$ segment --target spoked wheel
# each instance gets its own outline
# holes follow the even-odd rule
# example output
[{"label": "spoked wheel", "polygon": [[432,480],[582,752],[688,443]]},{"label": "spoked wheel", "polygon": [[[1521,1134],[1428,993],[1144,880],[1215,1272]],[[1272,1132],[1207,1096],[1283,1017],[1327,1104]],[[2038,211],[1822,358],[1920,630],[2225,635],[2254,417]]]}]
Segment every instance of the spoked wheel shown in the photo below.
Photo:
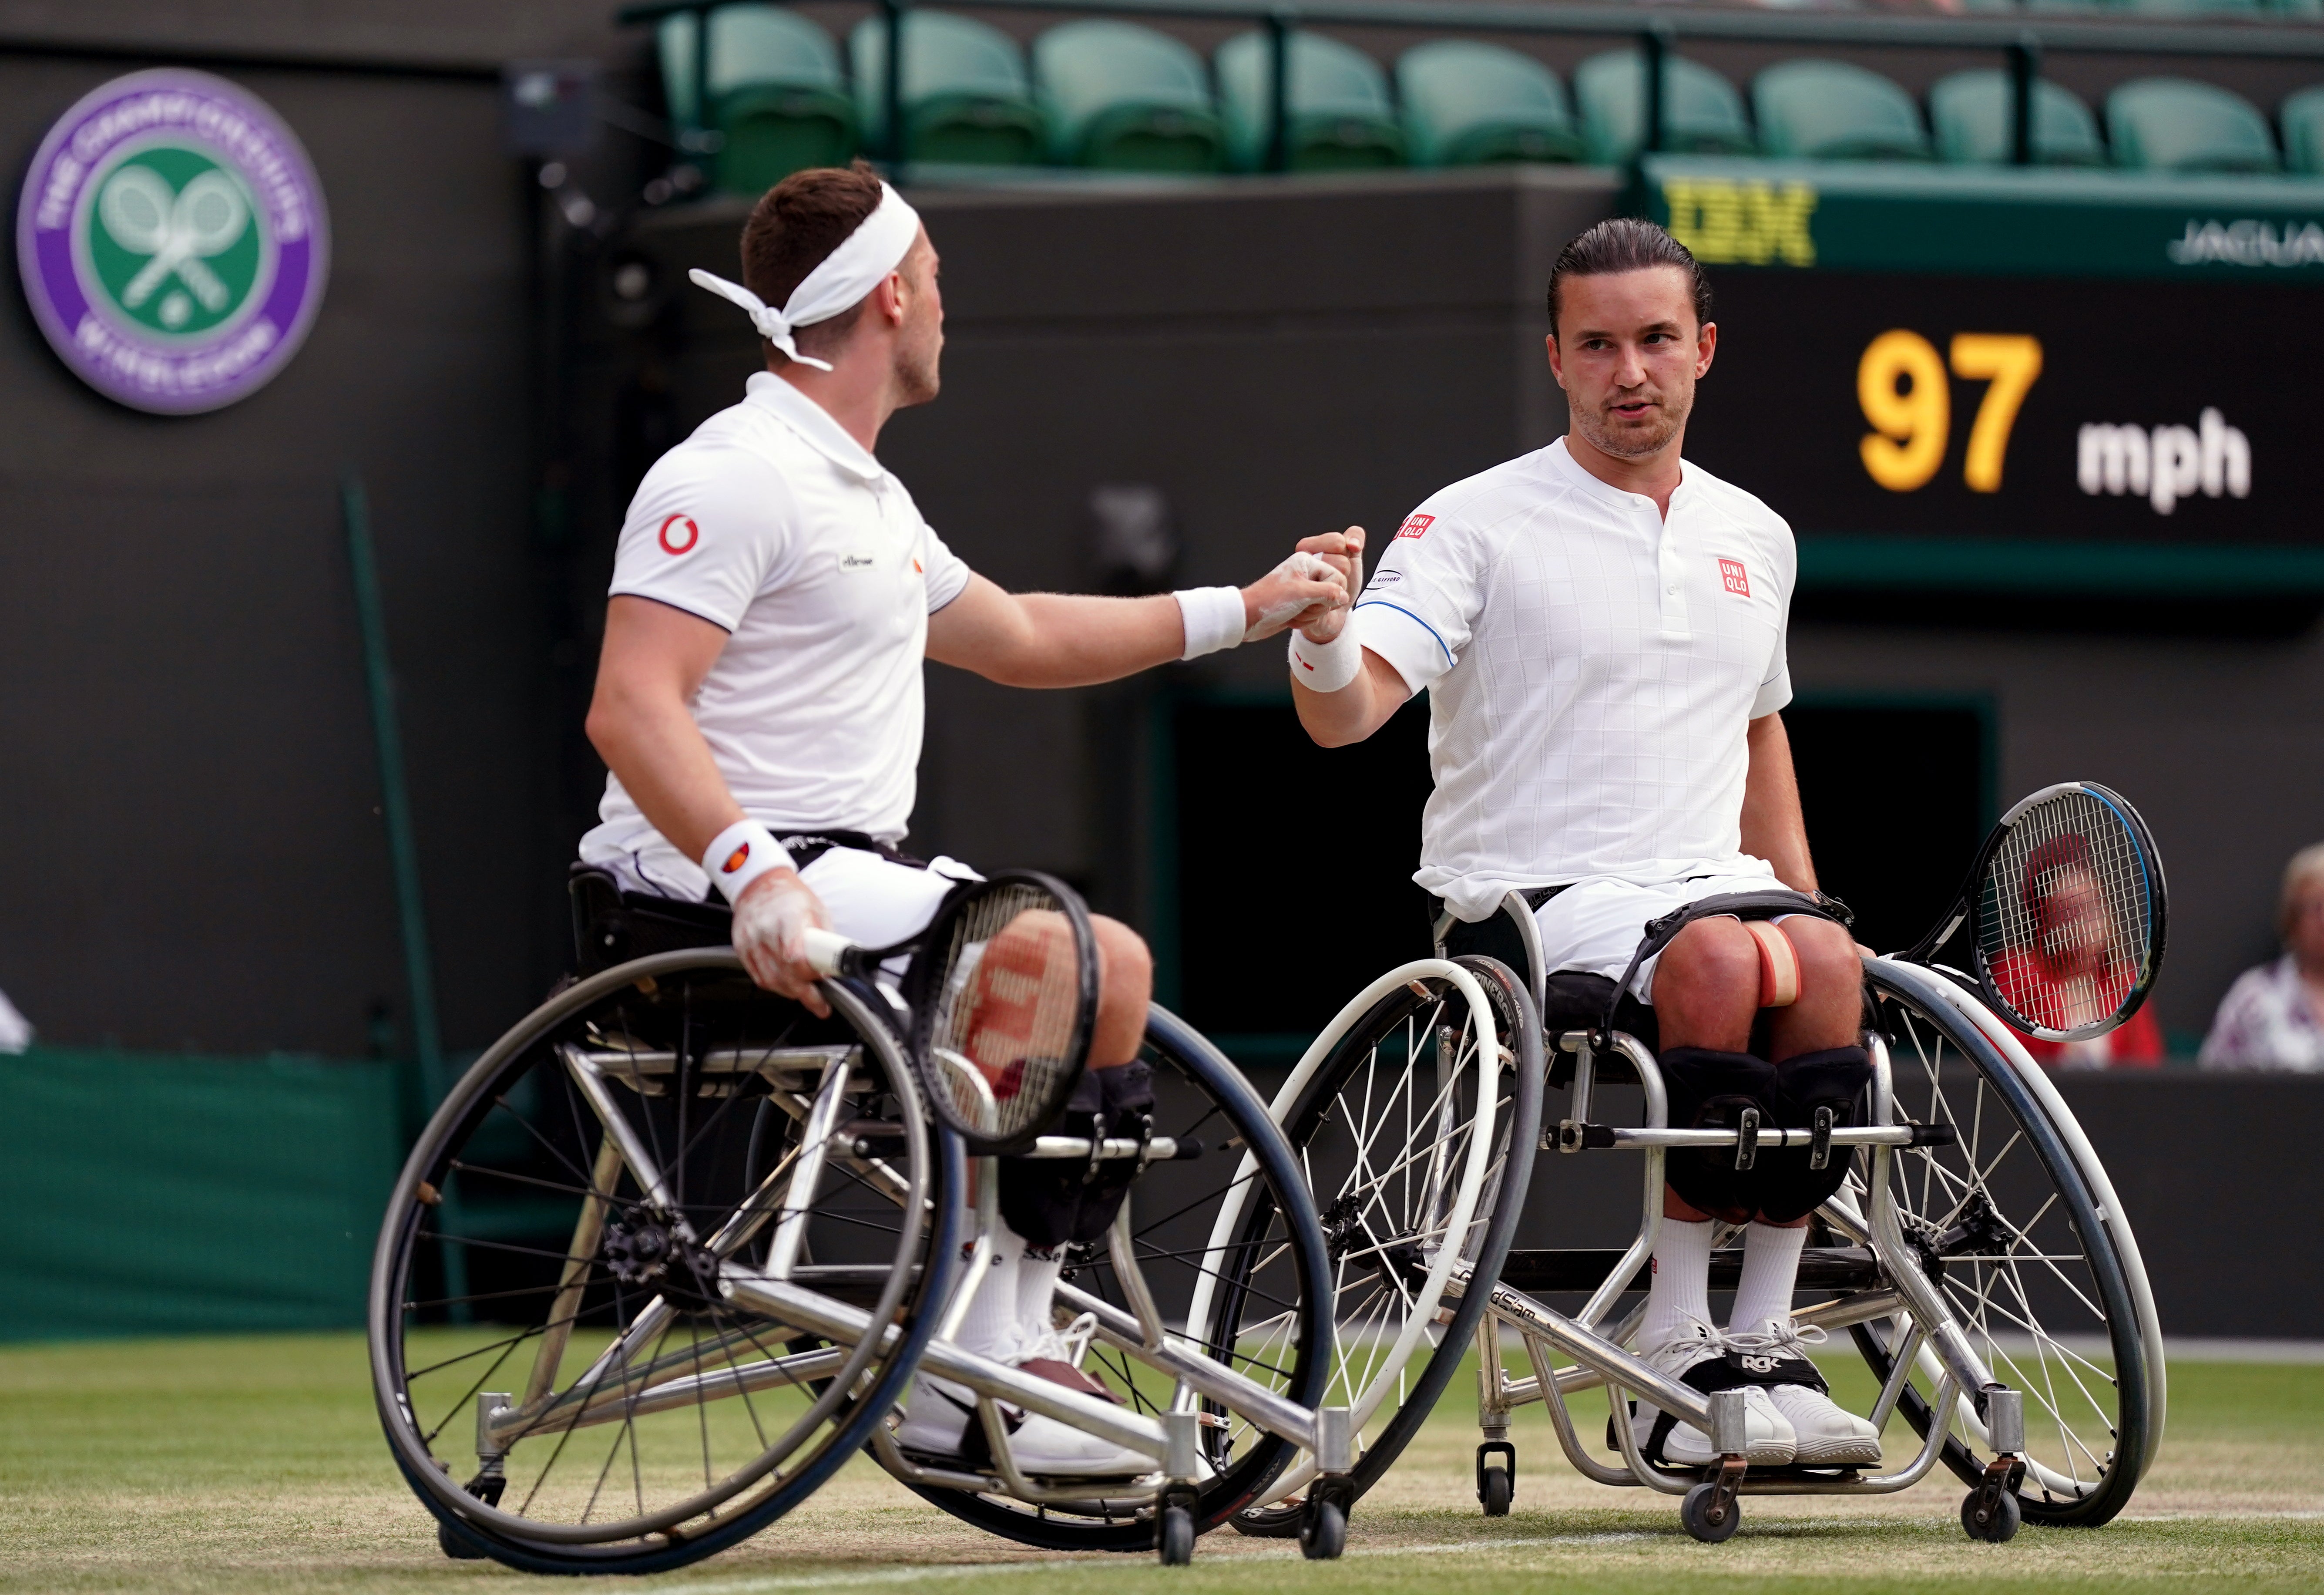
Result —
[{"label": "spoked wheel", "polygon": [[[1141,1056],[1155,1071],[1155,1134],[1201,1146],[1198,1156],[1148,1166],[1129,1196],[1136,1267],[1176,1341],[1297,1405],[1312,1409],[1323,1399],[1331,1328],[1324,1246],[1291,1151],[1240,1071],[1185,1022],[1157,1006],[1151,1009]],[[1259,1426],[1232,1403],[1195,1390],[1116,1337],[1094,1341],[1083,1365],[1139,1413],[1193,1408],[1201,1414],[1199,1475],[1186,1515],[1187,1544],[1249,1503],[1292,1461],[1296,1446]],[[1078,1492],[1058,1482],[1059,1498],[1036,1504],[1004,1495],[915,1484],[919,1493],[958,1517],[1023,1543],[1053,1549],[1135,1551],[1157,1547],[1158,1517],[1154,1478]],[[1135,1318],[1134,1297],[1103,1245],[1075,1249],[1054,1305],[1059,1323],[1098,1305]],[[1222,1235],[1221,1212],[1231,1204],[1234,1224]]]},{"label": "spoked wheel", "polygon": [[[1467,995],[1430,959],[1376,981],[1374,1000],[1340,1015],[1340,1034],[1311,1076],[1288,1082],[1276,1110],[1309,1181],[1332,1258],[1335,1323],[1327,1402],[1350,1406],[1359,1443],[1351,1499],[1380,1478],[1425,1418],[1470,1347],[1488,1305],[1487,1289],[1465,1290],[1466,1279],[1497,1280],[1517,1227],[1538,1139],[1544,1071],[1539,1026],[1530,997],[1511,970],[1489,957],[1455,959],[1480,986],[1488,1010],[1482,1025]],[[1247,1534],[1287,1537],[1301,1533],[1313,1459],[1305,1458],[1234,1525]]]},{"label": "spoked wheel", "polygon": [[[1889,1176],[1903,1231],[1997,1378],[2023,1392],[2027,1465],[2015,1501],[2027,1522],[2091,1526],[2111,1519],[2128,1500],[2161,1436],[2164,1389],[2160,1334],[2135,1242],[2104,1173],[2049,1083],[2013,1066],[1965,1007],[1977,1001],[1925,968],[1881,960],[1868,965],[1880,1032],[1887,1038],[1897,1116],[1913,1121],[1952,1126],[1959,1144],[1897,1150]],[[1941,1456],[1964,1482],[1978,1483],[1992,1454],[1973,1405],[1962,1402]],[[1938,1368],[1933,1353],[1914,1341],[1916,1367],[1898,1407],[1925,1439]],[[1857,1324],[1851,1332],[1876,1376],[1885,1380],[1900,1353],[1898,1319]],[[1847,1193],[1862,1213],[1869,1155],[1860,1153]]]},{"label": "spoked wheel", "polygon": [[[805,1498],[854,1452],[892,1405],[934,1323],[918,1309],[949,1280],[961,1184],[955,1143],[929,1130],[908,1069],[868,990],[825,984],[835,1015],[825,1020],[754,987],[728,950],[657,954],[595,976],[555,996],[482,1056],[434,1116],[395,1188],[375,1257],[369,1318],[377,1404],[399,1468],[442,1526],[446,1547],[536,1571],[647,1572],[694,1562],[752,1534]],[[775,1274],[903,1330],[897,1341],[831,1341],[735,1307],[725,1287],[750,1271]]]}]

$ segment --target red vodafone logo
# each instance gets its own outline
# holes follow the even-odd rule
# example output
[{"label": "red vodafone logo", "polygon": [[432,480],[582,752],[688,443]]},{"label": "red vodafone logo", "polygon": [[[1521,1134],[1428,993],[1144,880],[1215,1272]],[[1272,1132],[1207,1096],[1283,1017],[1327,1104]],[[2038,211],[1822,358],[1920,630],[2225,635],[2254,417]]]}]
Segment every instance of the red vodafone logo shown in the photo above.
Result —
[{"label": "red vodafone logo", "polygon": [[673,514],[665,518],[659,529],[659,540],[661,547],[667,553],[676,556],[687,554],[697,544],[700,535],[698,526],[693,519],[682,514]]}]

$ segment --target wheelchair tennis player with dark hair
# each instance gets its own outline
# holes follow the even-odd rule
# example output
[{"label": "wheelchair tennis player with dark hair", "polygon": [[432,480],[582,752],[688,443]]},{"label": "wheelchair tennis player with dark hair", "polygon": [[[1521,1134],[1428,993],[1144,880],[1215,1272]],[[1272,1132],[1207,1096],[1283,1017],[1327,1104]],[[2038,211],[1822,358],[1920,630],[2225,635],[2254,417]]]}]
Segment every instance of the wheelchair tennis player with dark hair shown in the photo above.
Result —
[{"label": "wheelchair tennis player with dark hair", "polygon": [[[1547,357],[1572,413],[1564,438],[1435,493],[1402,523],[1352,608],[1292,640],[1289,669],[1301,723],[1325,747],[1361,741],[1425,687],[1434,789],[1423,812],[1419,883],[1439,899],[1435,955],[1385,973],[1351,998],[1299,1059],[1273,1102],[1333,1244],[1340,1326],[1333,1369],[1359,1431],[1348,1489],[1377,1482],[1473,1349],[1480,1381],[1477,1496],[1488,1516],[1508,1512],[1517,1486],[1511,1408],[1541,1400],[1567,1461],[1588,1479],[1681,1495],[1686,1529],[1707,1541],[1736,1533],[1740,1494],[1883,1493],[1913,1488],[1941,1461],[1971,1487],[1961,1521],[1972,1538],[2007,1540],[2022,1520],[2095,1526],[2119,1512],[2156,1451],[2166,1402],[2160,1331],[2127,1217],[2072,1115],[2019,1040],[2086,1041],[2133,1018],[2161,966],[2164,890],[2153,842],[2126,801],[2091,782],[2045,788],[2006,814],[1975,860],[1954,908],[1911,950],[1883,958],[1852,942],[1844,907],[1818,891],[1780,711],[1791,696],[1784,634],[1795,560],[1789,527],[1757,500],[1681,458],[1686,422],[1718,344],[1706,281],[1688,252],[1651,223],[1620,218],[1571,241],[1552,272]],[[1646,1209],[1629,1247],[1512,1249],[1541,1149],[1642,1156]],[[2020,885],[2070,856],[2102,901],[2104,935],[2070,966]],[[1868,1415],[1841,1408],[1809,1352],[1835,1331],[1849,1335],[1880,1389]],[[1296,1467],[1236,1522],[1246,1533],[1288,1533],[1304,1474]],[[1591,1389],[1608,1394],[1607,1461],[1567,1405]],[[1360,576],[1364,534],[1354,529],[1300,544]],[[1874,1474],[1892,1415],[1921,1432],[1913,1457]],[[1493,994],[1471,1039],[1451,995],[1465,981]],[[1969,925],[1973,972],[1932,962]],[[1530,1376],[1503,1366],[1503,1334],[1524,1346]],[[1545,1129],[1545,1091],[1568,1091],[1565,1116]],[[1709,1310],[1711,1281],[1735,1292],[1723,1324]],[[1636,1083],[1637,1119],[1598,1089]],[[1539,1297],[1586,1297],[1569,1315]]]},{"label": "wheelchair tennis player with dark hair", "polygon": [[[1567,245],[1551,279],[1548,357],[1571,408],[1563,439],[1433,495],[1405,522],[1333,642],[1294,641],[1291,671],[1302,724],[1326,746],[1361,740],[1424,687],[1431,693],[1435,791],[1425,809],[1420,880],[1458,920],[1486,920],[1511,889],[1533,902],[1546,966],[1612,977],[1657,1012],[1674,1125],[1723,1122],[1748,1106],[1771,1125],[1808,1125],[1818,1106],[1847,1110],[1868,1079],[1857,948],[1820,900],[1780,712],[1791,695],[1784,638],[1795,560],[1789,527],[1757,499],[1681,459],[1687,419],[1718,340],[1700,267],[1650,223],[1604,223]],[[1700,1389],[1745,1389],[1754,1462],[1877,1462],[1877,1434],[1832,1402],[1790,1322],[1794,1275],[1809,1216],[1845,1172],[1773,1152],[1745,1176],[1711,1157],[1674,1157],[1641,1351],[1647,1362]],[[1748,1225],[1743,1279],[1728,1323],[1713,1323],[1706,1287],[1714,1220]],[[1709,1435],[1642,1404],[1636,1421],[1649,1460],[1700,1466],[1715,1459]],[[1301,547],[1342,558],[1361,545],[1354,529]],[[1640,926],[1676,914],[1662,946],[1637,954]]]}]

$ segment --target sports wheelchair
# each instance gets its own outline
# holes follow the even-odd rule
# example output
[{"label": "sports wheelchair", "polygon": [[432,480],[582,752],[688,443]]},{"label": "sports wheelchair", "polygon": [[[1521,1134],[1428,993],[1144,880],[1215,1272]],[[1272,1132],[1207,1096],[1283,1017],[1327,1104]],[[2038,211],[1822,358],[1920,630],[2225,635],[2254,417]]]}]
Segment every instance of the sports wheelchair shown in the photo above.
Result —
[{"label": "sports wheelchair", "polygon": [[[1477,1496],[1487,1516],[1508,1512],[1517,1483],[1512,1409],[1542,1401],[1566,1460],[1588,1480],[1680,1495],[1687,1531],[1713,1542],[1736,1532],[1742,1494],[1887,1493],[1916,1485],[1941,1461],[1969,1488],[1961,1519],[1973,1539],[2007,1540],[2020,1523],[2098,1526],[2121,1511],[2156,1452],[2167,1396],[2159,1324],[2135,1242],[2111,1184],[2060,1094],[1968,973],[1893,956],[1865,960],[1866,1028],[1874,1079],[1850,1126],[1673,1128],[1652,1012],[1603,976],[1545,969],[1531,903],[1516,892],[1481,926],[1438,920],[1437,955],[1388,972],[1351,1000],[1300,1058],[1272,1109],[1314,1182],[1338,1298],[1332,1381],[1358,1427],[1351,1487],[1360,1495],[1384,1474],[1472,1350],[1480,1380]],[[1665,1377],[1630,1353],[1663,1209],[1665,1159],[1677,1148],[1734,1148],[1738,1168],[1768,1148],[1801,1148],[1849,1163],[1847,1183],[1816,1211],[1798,1277],[1796,1323],[1849,1336],[1878,1385],[1873,1424],[1902,1413],[1920,1442],[1893,1470],[1745,1467],[1741,1390],[1703,1394]],[[1514,1247],[1520,1222],[1571,1230],[1575,1174],[1610,1152],[1639,1157],[1644,1213],[1627,1248]],[[1702,1430],[1724,1461],[1701,1471],[1658,1465],[1640,1454],[1625,1398],[1641,1397]],[[1304,1459],[1235,1522],[1246,1534],[1291,1533],[1309,1470]],[[1739,1272],[1738,1225],[1715,1229],[1711,1288],[1732,1288]],[[1597,1388],[1609,1392],[1605,1450],[1594,1449],[1572,1398]],[[1505,1336],[1522,1345],[1527,1373],[1504,1367]],[[1545,1092],[1563,1094],[1554,1122],[1545,1122]]]},{"label": "sports wheelchair", "polygon": [[[479,1058],[434,1113],[394,1187],[375,1254],[368,1313],[375,1400],[399,1471],[433,1516],[445,1553],[545,1572],[649,1572],[681,1566],[738,1543],[796,1507],[859,1451],[943,1508],[1018,1541],[1056,1548],[1157,1549],[1165,1563],[1185,1563],[1196,1536],[1261,1498],[1295,1456],[1305,1459],[1298,1534],[1310,1557],[1337,1556],[1344,1542],[1352,1432],[1346,1411],[1324,1406],[1332,1337],[1326,1244],[1289,1146],[1231,1064],[1174,1015],[1152,1009],[1143,1044],[1157,1097],[1142,1123],[1030,1139],[1017,1155],[1087,1166],[1134,1158],[1137,1176],[1103,1241],[1070,1253],[1053,1309],[1072,1319],[1117,1402],[1052,1383],[952,1343],[990,1247],[996,1172],[934,1112],[905,1000],[884,978],[825,978],[828,1019],[758,988],[740,967],[724,908],[627,896],[602,871],[575,871],[576,974]],[[920,1366],[973,1391],[990,1452],[974,1465],[935,1466],[897,1450],[891,1415]],[[1029,1478],[1010,1457],[1011,1411],[1055,1417],[1160,1461],[1151,1473],[1105,1480]]]}]

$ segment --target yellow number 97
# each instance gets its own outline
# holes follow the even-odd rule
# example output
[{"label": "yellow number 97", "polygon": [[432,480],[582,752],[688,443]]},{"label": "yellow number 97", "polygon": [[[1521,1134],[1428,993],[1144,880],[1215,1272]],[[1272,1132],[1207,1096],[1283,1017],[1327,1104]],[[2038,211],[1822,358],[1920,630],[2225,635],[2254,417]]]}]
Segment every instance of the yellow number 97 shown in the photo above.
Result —
[{"label": "yellow number 97", "polygon": [[1877,431],[1861,438],[1860,454],[1868,473],[1880,486],[1896,493],[1914,491],[1929,481],[1942,465],[1950,431],[1950,399],[1944,361],[1927,339],[1907,329],[1894,329],[1878,336],[1866,349],[1858,366],[1858,390],[1861,411]]}]

